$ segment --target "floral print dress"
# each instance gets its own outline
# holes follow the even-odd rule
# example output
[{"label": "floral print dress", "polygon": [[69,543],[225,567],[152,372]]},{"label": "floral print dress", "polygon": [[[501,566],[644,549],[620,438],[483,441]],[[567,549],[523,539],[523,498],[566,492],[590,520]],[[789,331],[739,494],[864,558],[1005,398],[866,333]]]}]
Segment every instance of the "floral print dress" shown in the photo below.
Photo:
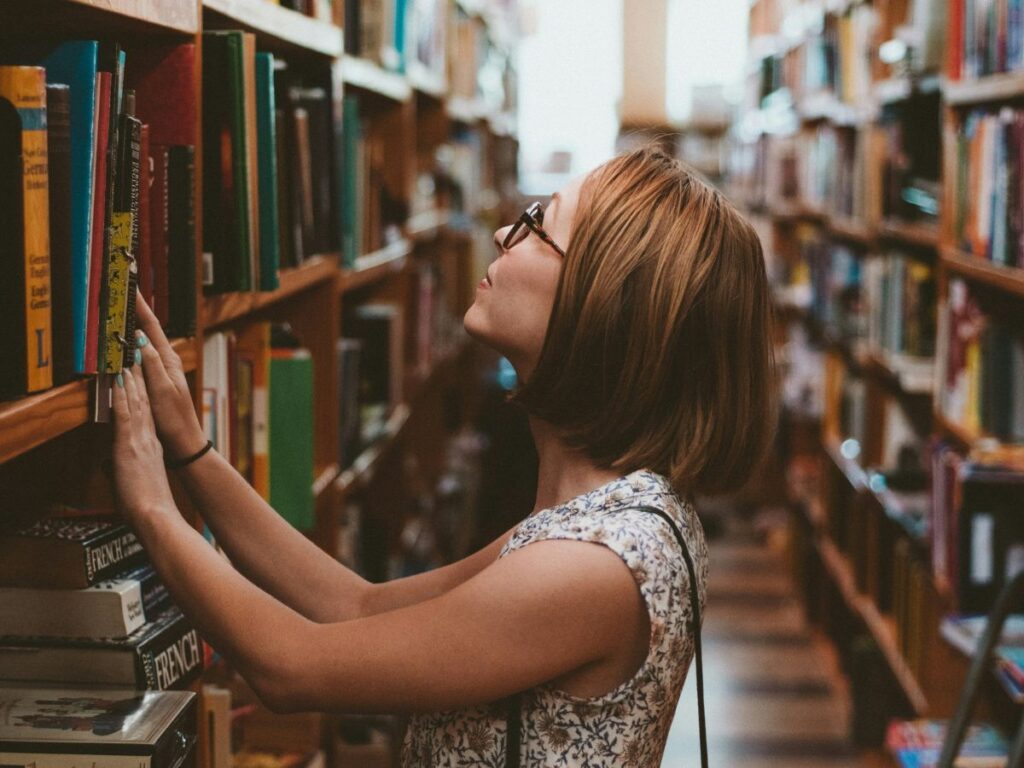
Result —
[{"label": "floral print dress", "polygon": [[[688,570],[670,526],[655,513],[634,509],[639,506],[652,506],[667,512],[677,523],[693,559],[702,609],[704,604],[708,562],[703,530],[692,506],[678,498],[667,479],[649,470],[639,470],[562,504],[533,514],[520,524],[502,550],[500,557],[540,540],[565,539],[599,543],[613,550],[629,567],[647,606],[651,628],[649,655],[632,678],[604,695],[584,699],[559,690],[551,682],[523,692],[521,764],[529,768],[582,766],[632,768],[656,768],[660,762],[680,693],[694,652]],[[504,767],[507,727],[504,703],[413,716],[403,746],[403,765],[409,768],[472,766]]]}]

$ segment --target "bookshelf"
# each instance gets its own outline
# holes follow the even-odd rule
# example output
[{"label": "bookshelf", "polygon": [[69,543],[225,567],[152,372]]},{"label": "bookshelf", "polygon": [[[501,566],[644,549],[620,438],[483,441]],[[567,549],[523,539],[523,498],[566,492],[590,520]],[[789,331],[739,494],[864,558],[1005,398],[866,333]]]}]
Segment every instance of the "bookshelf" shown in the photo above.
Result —
[{"label": "bookshelf", "polygon": [[[888,683],[872,688],[853,672],[854,707],[873,708],[889,717],[950,717],[968,666],[939,632],[943,617],[960,610],[965,598],[948,576],[949,562],[942,553],[959,539],[948,521],[960,481],[947,474],[948,449],[967,462],[1014,461],[1024,438],[990,412],[992,394],[1023,345],[1019,320],[1024,291],[1024,265],[1017,258],[1012,202],[988,211],[975,201],[998,197],[967,182],[992,184],[970,153],[986,130],[1010,147],[1009,128],[1024,98],[1024,74],[976,50],[986,36],[964,42],[961,14],[971,1],[952,3],[947,26],[945,4],[888,2],[845,3],[755,0],[750,7],[746,93],[731,133],[726,193],[757,222],[775,292],[791,391],[802,395],[784,408],[786,443],[780,448],[794,509],[791,546],[794,576],[806,595],[809,616],[833,638],[848,670],[865,668],[851,637],[871,637]],[[980,714],[1012,733],[1020,716],[998,684],[985,688]],[[855,733],[858,744],[880,752],[884,733]],[[978,363],[1008,349],[1004,363]],[[957,367],[963,354],[971,354],[974,368]],[[987,384],[979,385],[980,365],[987,365]],[[1010,172],[1009,189],[1020,183]]]},{"label": "bookshelf", "polygon": [[[449,48],[416,45],[414,25],[407,41],[390,40],[378,50],[365,42],[356,55],[348,52],[343,3],[322,3],[320,19],[267,0],[16,0],[6,12],[0,47],[26,36],[125,40],[126,72],[153,45],[195,45],[195,64],[174,82],[196,102],[194,202],[196,246],[185,267],[194,273],[195,333],[171,341],[182,362],[197,409],[202,414],[205,392],[217,384],[206,349],[220,333],[237,340],[265,323],[286,324],[312,359],[312,469],[309,489],[315,516],[305,535],[336,557],[353,508],[361,514],[360,568],[373,581],[390,577],[401,529],[418,494],[435,493],[452,441],[478,419],[484,369],[494,362],[461,330],[461,320],[491,251],[479,248],[493,228],[497,212],[518,211],[517,154],[512,19],[515,4],[437,5],[444,11],[435,21],[447,32],[464,23],[463,41],[480,54],[459,57]],[[283,253],[275,289],[204,292],[204,235],[223,223],[204,221],[205,183],[214,168],[204,167],[203,106],[216,100],[203,93],[204,31],[238,30],[253,36],[256,51],[272,53],[284,76],[284,99],[303,98],[309,120],[321,104],[328,128],[322,167],[354,175],[352,157],[342,158],[350,132],[346,109],[360,118],[354,158],[365,173],[350,190],[341,189],[348,177],[331,177],[325,234],[302,240],[287,265]],[[0,482],[6,490],[21,478],[48,478],[55,469],[66,474],[61,492],[69,502],[102,509],[111,508],[110,483],[103,470],[106,430],[90,421],[93,378],[84,377],[28,396],[0,402]],[[358,330],[359,311],[372,306],[390,306],[401,342],[389,361],[400,398],[390,403],[353,455],[343,453],[341,430],[343,373],[339,368],[339,343]],[[191,687],[224,682],[229,671],[217,664]],[[325,744],[336,736],[337,718],[331,715],[317,721]],[[468,511],[462,539],[472,535],[474,511]],[[343,206],[359,199],[353,219],[344,219]],[[359,225],[361,238],[346,239],[351,220]],[[199,764],[213,768],[207,749],[201,744]],[[480,67],[494,67],[499,60],[502,68],[479,78]],[[185,512],[201,530],[201,516],[186,507]],[[497,200],[495,208],[480,209],[479,199]],[[483,55],[500,45],[501,56]],[[459,163],[444,164],[453,152]]]}]

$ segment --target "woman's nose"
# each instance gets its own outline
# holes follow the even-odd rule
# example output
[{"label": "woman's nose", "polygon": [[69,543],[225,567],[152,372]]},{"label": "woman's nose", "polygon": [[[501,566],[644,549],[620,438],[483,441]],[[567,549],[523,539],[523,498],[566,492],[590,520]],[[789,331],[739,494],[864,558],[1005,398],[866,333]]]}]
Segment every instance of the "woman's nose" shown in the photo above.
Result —
[{"label": "woman's nose", "polygon": [[505,251],[503,244],[507,235],[508,230],[510,229],[511,225],[506,226],[496,230],[493,236],[493,242],[498,255],[500,256]]}]

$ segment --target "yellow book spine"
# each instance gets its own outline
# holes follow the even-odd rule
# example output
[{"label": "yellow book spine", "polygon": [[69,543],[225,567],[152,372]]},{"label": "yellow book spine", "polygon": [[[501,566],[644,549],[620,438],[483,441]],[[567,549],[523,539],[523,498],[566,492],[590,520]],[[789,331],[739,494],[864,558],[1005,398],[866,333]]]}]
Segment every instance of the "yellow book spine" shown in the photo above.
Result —
[{"label": "yellow book spine", "polygon": [[108,294],[107,315],[105,321],[104,372],[110,374],[121,373],[123,366],[128,300],[128,289],[131,271],[137,269],[134,258],[131,252],[132,241],[133,215],[129,212],[113,212],[112,219],[108,276]]},{"label": "yellow book spine", "polygon": [[2,66],[0,70],[0,97],[7,99],[17,109],[22,125],[25,291],[25,340],[27,376],[26,392],[34,392],[50,388],[52,384],[52,342],[48,175],[48,160],[46,118],[46,86],[45,71],[42,67]]}]

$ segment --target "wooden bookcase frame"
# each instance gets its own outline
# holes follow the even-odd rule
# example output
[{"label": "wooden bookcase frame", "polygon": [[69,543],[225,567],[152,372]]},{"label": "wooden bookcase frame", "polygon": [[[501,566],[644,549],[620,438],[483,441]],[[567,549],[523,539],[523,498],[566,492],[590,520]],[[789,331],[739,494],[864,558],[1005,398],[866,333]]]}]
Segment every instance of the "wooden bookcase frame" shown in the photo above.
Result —
[{"label": "wooden bookcase frame", "polygon": [[[456,296],[446,296],[449,312],[464,313],[472,290],[473,240],[469,232],[452,229],[447,211],[433,211],[405,222],[401,241],[358,258],[355,269],[342,269],[340,253],[323,253],[306,258],[300,266],[280,271],[280,287],[273,292],[235,293],[205,297],[201,293],[202,208],[202,150],[197,145],[195,186],[197,319],[196,336],[171,340],[186,370],[198,409],[203,381],[203,340],[214,331],[242,328],[253,321],[288,321],[316,361],[314,380],[316,525],[308,534],[323,549],[334,554],[340,511],[350,497],[360,493],[384,528],[383,551],[398,536],[403,497],[393,476],[407,455],[417,455],[425,477],[437,479],[448,433],[441,417],[444,396],[455,391],[462,399],[466,422],[479,410],[480,364],[487,358],[464,336],[454,347],[440,350],[429,370],[406,370],[404,401],[390,413],[383,436],[344,470],[338,464],[338,413],[335,344],[342,333],[342,306],[371,299],[388,299],[408,305],[414,271],[418,263],[436,261],[458,289]],[[195,42],[197,52],[195,89],[201,101],[201,46],[203,29],[230,28],[255,33],[258,47],[322,69],[330,84],[335,122],[340,122],[342,95],[355,92],[367,117],[364,130],[382,135],[389,153],[384,178],[390,192],[408,203],[418,171],[433,168],[433,150],[447,138],[455,120],[485,135],[485,175],[498,149],[515,158],[519,141],[506,114],[491,114],[478,103],[450,97],[446,81],[413,66],[407,76],[386,71],[370,61],[345,55],[341,27],[259,0],[16,0],[5,5],[0,45],[24,36]],[[93,381],[87,378],[0,405],[0,490],[24,497],[23,510],[36,502],[36,490],[52,485],[54,466],[63,473],[63,490],[86,502],[111,509],[107,429],[90,425],[89,410]],[[501,205],[507,211],[519,209],[518,192]],[[198,527],[202,521],[184,505],[183,494],[176,494]],[[515,178],[501,180],[504,189],[515,189]],[[479,24],[488,23],[482,12],[475,13]]]}]

